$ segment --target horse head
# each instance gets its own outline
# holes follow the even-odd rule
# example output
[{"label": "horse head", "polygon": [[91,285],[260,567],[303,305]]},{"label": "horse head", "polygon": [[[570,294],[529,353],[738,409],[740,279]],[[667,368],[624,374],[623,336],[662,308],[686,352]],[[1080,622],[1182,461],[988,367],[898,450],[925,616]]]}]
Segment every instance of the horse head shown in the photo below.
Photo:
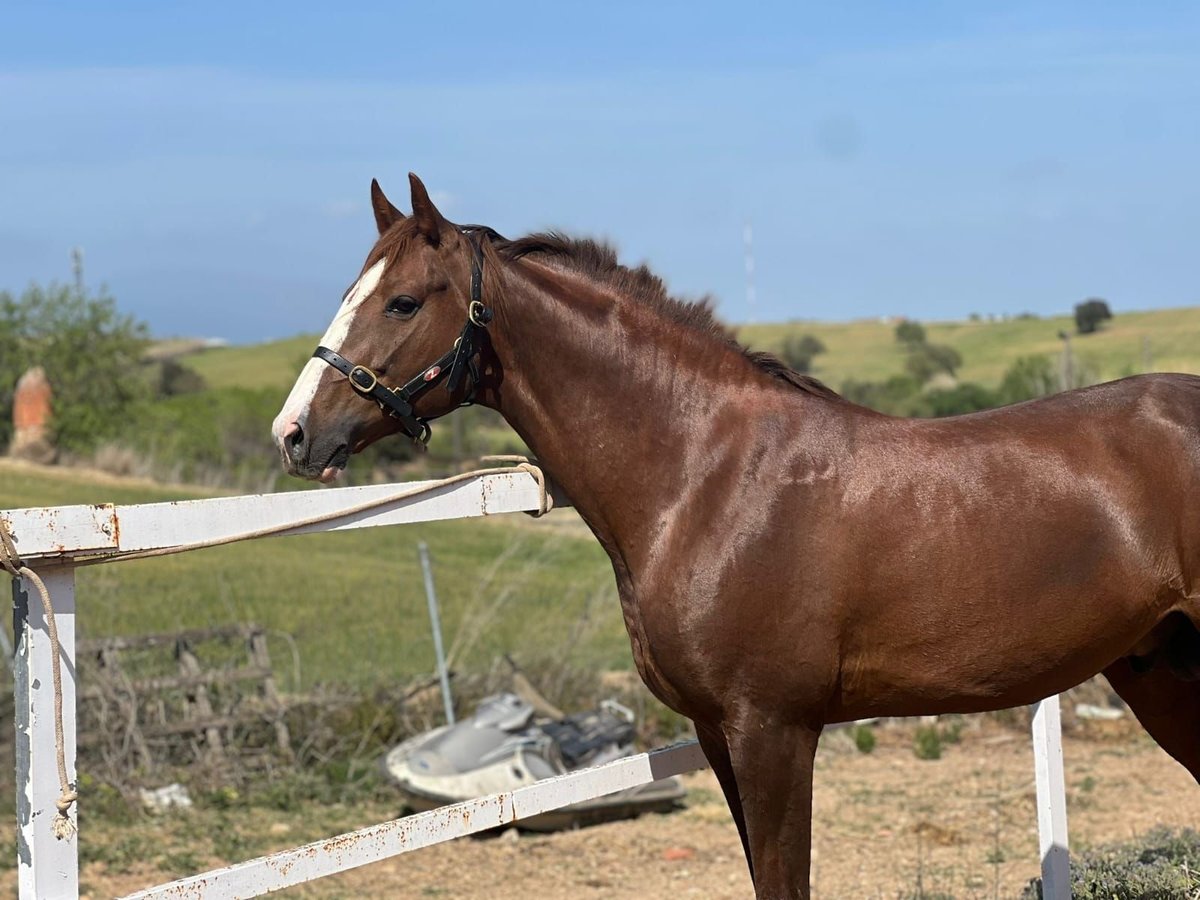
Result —
[{"label": "horse head", "polygon": [[348,289],[313,358],[308,361],[273,424],[273,434],[286,470],[292,475],[329,482],[336,478],[352,455],[385,436],[401,432],[416,440],[428,439],[428,422],[471,400],[480,380],[477,357],[486,344],[485,329],[492,313],[481,300],[483,229],[453,225],[436,209],[420,179],[410,174],[412,214],[406,217],[386,197],[376,181],[371,182],[371,199],[379,235],[354,283]]}]

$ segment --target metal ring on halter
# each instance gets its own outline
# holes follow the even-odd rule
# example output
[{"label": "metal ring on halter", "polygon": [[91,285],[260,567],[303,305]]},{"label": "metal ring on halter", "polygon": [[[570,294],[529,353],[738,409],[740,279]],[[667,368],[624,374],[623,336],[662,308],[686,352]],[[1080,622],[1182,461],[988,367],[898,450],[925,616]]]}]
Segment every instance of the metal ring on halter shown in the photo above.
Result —
[{"label": "metal ring on halter", "polygon": [[[368,395],[375,387],[378,383],[378,376],[370,369],[364,366],[356,365],[352,369],[347,375],[348,379],[355,390]],[[367,375],[371,379],[369,384],[365,385],[356,380],[356,374],[361,373]]]},{"label": "metal ring on halter", "polygon": [[490,318],[487,314],[486,308],[481,301],[475,300],[470,303],[468,314],[470,321],[478,327],[486,327]]}]

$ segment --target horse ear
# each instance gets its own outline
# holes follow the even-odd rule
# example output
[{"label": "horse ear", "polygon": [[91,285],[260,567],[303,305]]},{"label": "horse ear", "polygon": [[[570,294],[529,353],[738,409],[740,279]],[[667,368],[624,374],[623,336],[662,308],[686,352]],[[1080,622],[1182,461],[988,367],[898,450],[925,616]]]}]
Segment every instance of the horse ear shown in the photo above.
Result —
[{"label": "horse ear", "polygon": [[381,235],[386,231],[396,222],[403,219],[404,215],[386,197],[377,180],[373,179],[371,183],[371,201],[378,230]]},{"label": "horse ear", "polygon": [[451,226],[433,204],[425,187],[421,181],[415,174],[410,172],[409,177],[411,188],[411,199],[414,218],[418,229],[432,244],[437,245],[445,234],[449,232]]}]

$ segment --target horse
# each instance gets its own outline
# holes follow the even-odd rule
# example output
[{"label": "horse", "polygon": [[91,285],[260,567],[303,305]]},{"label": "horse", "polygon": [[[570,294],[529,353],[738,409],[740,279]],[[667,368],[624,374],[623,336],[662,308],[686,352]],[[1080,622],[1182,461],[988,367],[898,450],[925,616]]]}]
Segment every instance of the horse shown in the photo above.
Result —
[{"label": "horse", "polygon": [[710,302],[674,299],[648,267],[625,268],[607,244],[545,232],[507,240],[489,228],[453,225],[436,208],[419,178],[410,174],[412,214],[403,215],[373,180],[370,195],[379,237],[272,427],[284,467],[292,475],[329,482],[364,447],[393,433],[424,440],[432,421],[471,401],[499,411],[570,500],[611,559],[636,669],[656,698],[691,720],[737,825],[757,898],[809,897],[812,761],[823,725],[869,717],[981,712],[1036,702],[1102,672],[1160,746],[1200,779],[1200,497],[1200,378],[1175,373],[1137,376],[989,411],[940,419],[895,418],[858,406],[768,354],[747,349],[713,315]]}]

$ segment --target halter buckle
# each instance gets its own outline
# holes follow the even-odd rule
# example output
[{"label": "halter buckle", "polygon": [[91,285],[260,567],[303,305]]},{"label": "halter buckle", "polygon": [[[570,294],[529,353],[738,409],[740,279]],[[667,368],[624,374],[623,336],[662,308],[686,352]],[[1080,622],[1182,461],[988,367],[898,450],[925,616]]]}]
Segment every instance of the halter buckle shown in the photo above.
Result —
[{"label": "halter buckle", "polygon": [[[364,394],[369,394],[375,388],[378,383],[378,376],[370,369],[364,366],[359,365],[355,365],[348,374],[348,379],[355,390]],[[369,377],[371,383],[367,384],[361,383],[358,379],[359,374]]]},{"label": "halter buckle", "polygon": [[472,324],[482,328],[487,326],[492,318],[492,314],[480,300],[472,300],[469,306],[468,313],[468,317]]}]

